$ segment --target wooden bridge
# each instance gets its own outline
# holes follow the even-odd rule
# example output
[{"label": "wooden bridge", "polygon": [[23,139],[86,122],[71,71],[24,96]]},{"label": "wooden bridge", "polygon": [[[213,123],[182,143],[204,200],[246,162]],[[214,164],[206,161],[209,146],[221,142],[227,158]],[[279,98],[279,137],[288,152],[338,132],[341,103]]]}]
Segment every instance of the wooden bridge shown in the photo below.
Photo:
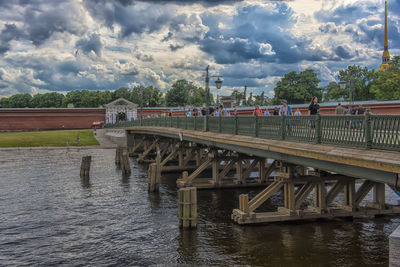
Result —
[{"label": "wooden bridge", "polygon": [[[178,187],[194,186],[198,188],[212,188],[264,186],[264,190],[250,200],[247,194],[239,195],[239,209],[233,210],[232,219],[241,224],[292,220],[400,213],[400,207],[386,204],[385,197],[385,183],[396,190],[399,178],[400,168],[400,115],[372,115],[368,113],[363,116],[310,116],[290,117],[282,116],[260,117],[172,117],[148,119],[113,126],[125,127],[127,138],[127,144],[130,155],[137,157],[138,161],[151,163],[149,170],[149,180],[157,181],[163,172],[182,172],[181,178],[177,180]],[[283,187],[283,205],[274,212],[263,212],[263,205],[266,201]],[[373,189],[373,201],[361,207],[362,200]],[[344,193],[342,203],[338,204],[337,195]],[[356,183],[357,179],[361,181],[361,185]]]}]

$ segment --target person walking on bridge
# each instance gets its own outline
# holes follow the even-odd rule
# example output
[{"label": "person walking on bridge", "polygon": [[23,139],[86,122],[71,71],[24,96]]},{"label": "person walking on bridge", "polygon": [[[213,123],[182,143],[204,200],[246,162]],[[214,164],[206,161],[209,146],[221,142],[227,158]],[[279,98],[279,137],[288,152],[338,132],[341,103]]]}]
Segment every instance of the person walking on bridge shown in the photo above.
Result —
[{"label": "person walking on bridge", "polygon": [[315,96],[313,96],[310,104],[308,109],[309,109],[308,115],[317,115],[320,109],[320,107],[318,103],[318,98]]},{"label": "person walking on bridge", "polygon": [[261,108],[260,110],[259,105],[256,105],[254,110],[253,111],[253,116],[262,116],[262,113],[263,115]]},{"label": "person walking on bridge", "polygon": [[287,101],[288,100],[283,99],[282,101],[282,105],[280,109],[279,110],[279,115],[291,116],[292,111],[290,106],[288,106]]}]

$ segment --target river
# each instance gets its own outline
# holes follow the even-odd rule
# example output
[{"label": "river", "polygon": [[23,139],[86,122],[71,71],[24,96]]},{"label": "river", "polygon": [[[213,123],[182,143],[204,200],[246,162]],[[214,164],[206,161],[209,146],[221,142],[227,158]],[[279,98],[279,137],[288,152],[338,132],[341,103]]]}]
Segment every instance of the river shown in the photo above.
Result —
[{"label": "river", "polygon": [[[179,230],[177,219],[177,201],[176,174],[163,177],[159,193],[147,193],[147,168],[131,159],[132,173],[130,177],[124,177],[114,164],[115,150],[111,149],[63,150],[27,150],[0,151],[0,266],[145,266],[150,265],[173,266],[181,265],[190,266],[230,265],[265,266],[388,266],[388,237],[400,222],[400,216],[344,220],[280,223],[252,226],[238,226],[229,219],[232,209],[237,207],[238,195],[249,191],[252,196],[261,189],[198,190],[198,228],[194,230]],[[92,155],[90,182],[83,182],[79,176],[81,158],[86,155]],[[395,204],[399,198],[387,188],[388,199]],[[273,208],[282,200],[279,194],[268,204]]]}]

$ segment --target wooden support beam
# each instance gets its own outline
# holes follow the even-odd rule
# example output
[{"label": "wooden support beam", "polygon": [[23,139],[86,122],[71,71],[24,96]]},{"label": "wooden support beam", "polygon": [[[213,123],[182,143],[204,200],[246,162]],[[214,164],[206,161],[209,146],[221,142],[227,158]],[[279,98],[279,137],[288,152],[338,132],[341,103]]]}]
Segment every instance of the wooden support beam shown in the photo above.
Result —
[{"label": "wooden support beam", "polygon": [[338,180],[328,193],[326,199],[326,205],[329,205],[343,189],[345,182],[341,181],[343,180]]},{"label": "wooden support beam", "polygon": [[248,194],[240,194],[239,197],[239,209],[244,212],[244,213],[249,214],[249,199]]},{"label": "wooden support beam", "polygon": [[300,208],[301,205],[310,193],[311,193],[315,186],[315,184],[311,182],[308,182],[302,186],[296,194],[295,197],[295,208],[296,210]]},{"label": "wooden support beam", "polygon": [[138,162],[140,162],[144,160],[145,158],[150,152],[151,151],[155,148],[157,144],[157,140],[154,140],[154,141],[143,153],[139,155],[138,160]]},{"label": "wooden support beam", "polygon": [[253,212],[256,209],[261,205],[269,198],[280,189],[283,185],[284,184],[280,181],[275,181],[257,195],[252,199],[249,202],[249,212]]},{"label": "wooden support beam", "polygon": [[231,160],[225,165],[224,166],[222,170],[219,174],[219,175],[221,179],[225,178],[228,173],[235,165],[236,161],[235,160]]},{"label": "wooden support beam", "polygon": [[360,207],[359,206],[361,202],[370,191],[373,187],[375,184],[375,182],[369,180],[365,180],[364,182],[358,190],[355,195],[355,203],[354,203],[356,207]]},{"label": "wooden support beam", "polygon": [[250,164],[246,164],[247,169],[243,172],[243,177],[242,179],[246,181],[247,178],[249,178],[251,173],[255,168],[259,162],[257,161],[259,160],[253,160]]},{"label": "wooden support beam", "polygon": [[213,159],[211,157],[201,164],[190,176],[188,176],[185,182],[189,184],[190,183],[202,172],[212,163]]},{"label": "wooden support beam", "polygon": [[168,156],[160,163],[160,167],[162,168],[167,162],[175,157],[177,153],[177,148],[174,146],[172,150]]}]

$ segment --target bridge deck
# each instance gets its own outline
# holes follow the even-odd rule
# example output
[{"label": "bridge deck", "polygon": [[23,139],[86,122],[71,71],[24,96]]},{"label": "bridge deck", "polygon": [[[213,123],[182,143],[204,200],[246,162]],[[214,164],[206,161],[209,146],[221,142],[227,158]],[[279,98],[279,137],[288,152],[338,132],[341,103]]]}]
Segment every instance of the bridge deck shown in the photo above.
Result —
[{"label": "bridge deck", "polygon": [[256,156],[276,159],[338,173],[354,177],[367,179],[392,185],[395,183],[396,175],[400,173],[400,152],[395,152],[339,147],[337,146],[305,143],[289,141],[285,141],[257,138],[248,136],[227,134],[172,128],[160,127],[137,126],[125,128],[128,134],[146,134],[190,141],[205,145],[209,145],[223,149],[230,149],[242,153]]}]

